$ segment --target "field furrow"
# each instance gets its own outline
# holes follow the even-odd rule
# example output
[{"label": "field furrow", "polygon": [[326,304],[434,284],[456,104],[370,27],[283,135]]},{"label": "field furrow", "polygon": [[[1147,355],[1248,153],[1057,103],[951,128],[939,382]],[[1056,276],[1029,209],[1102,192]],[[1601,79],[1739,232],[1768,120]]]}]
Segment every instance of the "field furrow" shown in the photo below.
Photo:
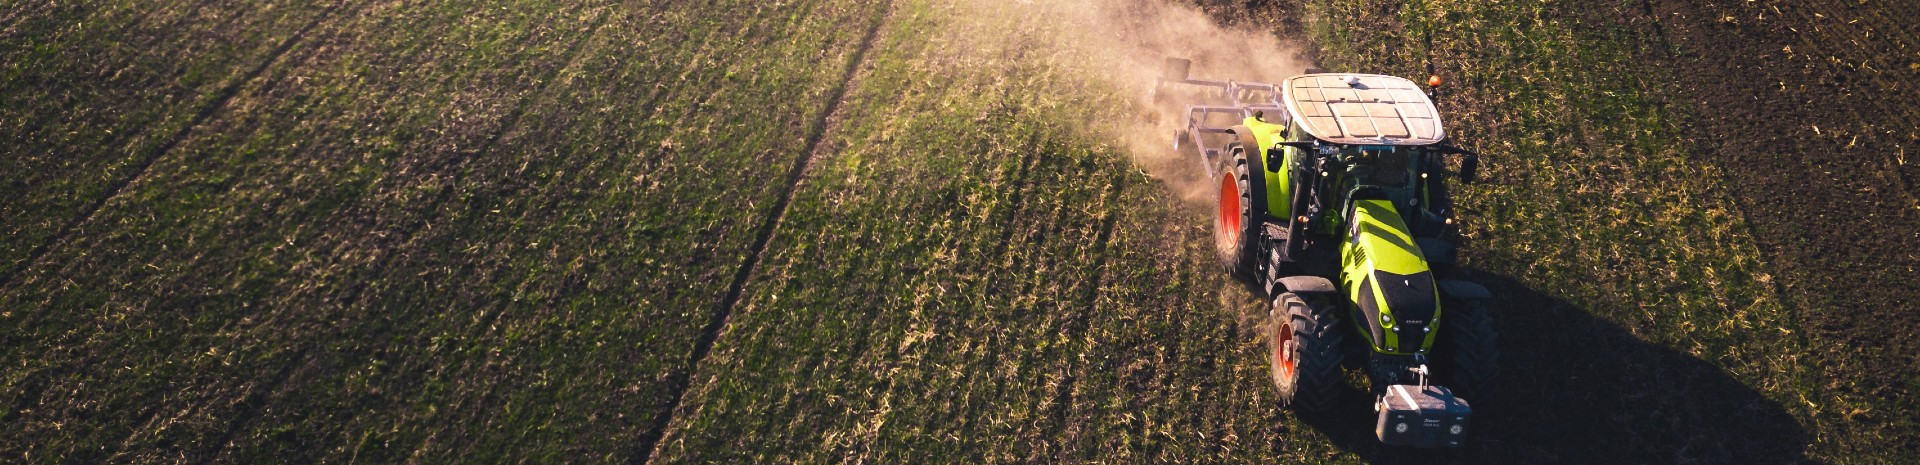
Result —
[{"label": "field furrow", "polygon": [[[308,364],[308,357],[343,315],[338,304],[318,307],[273,304],[307,283],[312,249],[290,254],[286,246],[383,233],[358,229],[370,203],[402,211],[416,199],[392,192],[420,186],[408,176],[421,160],[458,155],[456,147],[482,145],[507,116],[565,64],[566,50],[587,40],[586,33],[607,11],[593,2],[558,2],[477,16],[474,5],[439,2],[388,2],[355,6],[344,20],[320,28],[286,60],[236,92],[231,102],[157,161],[148,175],[134,182],[42,267],[33,269],[6,295],[11,314],[7,337],[12,351],[37,351],[46,356],[30,360],[11,353],[23,366],[8,383],[14,401],[24,406],[22,435],[57,425],[52,419],[94,411],[115,412],[119,421],[100,423],[97,431],[67,436],[76,442],[34,444],[40,455],[82,457],[104,454],[117,460],[146,461],[181,451],[202,460],[232,459],[227,446],[263,438],[235,435],[273,406],[271,396]],[[185,292],[113,294],[107,290],[173,288]],[[112,392],[84,388],[101,381],[123,386]],[[426,24],[401,35],[391,32],[399,24]],[[144,348],[138,358],[115,356],[130,347]],[[120,259],[141,262],[144,267],[123,269]],[[252,233],[250,240],[228,240],[241,232]]]},{"label": "field furrow", "polygon": [[[1041,50],[1017,33],[978,34],[991,25],[950,18],[977,13],[947,2],[903,2],[877,48],[878,65],[848,97],[848,116],[826,143],[835,148],[813,164],[733,319],[696,378],[685,415],[676,418],[655,459],[670,462],[728,462],[750,458],[802,462],[998,461],[1043,459],[1057,452],[1035,441],[1065,427],[1050,411],[1066,402],[1074,348],[1083,341],[1105,260],[1114,211],[1126,203],[1118,186],[1138,173],[1127,168],[1127,158],[1052,124],[1090,97],[1050,103],[1016,88],[1070,89],[1044,69]],[[955,132],[956,124],[990,129]]]},{"label": "field furrow", "polygon": [[[502,411],[522,413],[475,429],[530,442],[515,429],[531,424],[553,424],[552,436],[611,460],[637,460],[652,452],[648,438],[674,404],[704,326],[726,294],[728,281],[748,254],[762,218],[769,215],[789,169],[806,154],[806,134],[817,131],[832,88],[841,84],[864,30],[838,26],[876,21],[875,5],[812,3],[773,5],[745,2],[721,5],[679,5],[617,22],[552,99],[529,111],[529,125],[504,137],[502,152],[524,155],[477,160],[463,171],[455,205],[429,220],[434,225],[396,255],[393,276],[420,276],[366,289],[365,299],[429,308],[477,308],[477,318],[452,325],[423,325],[409,332],[422,335],[395,348],[444,345],[442,350],[498,349],[499,363],[408,366],[379,381],[400,383],[422,376],[443,391],[422,393],[436,399],[461,399],[463,404],[442,414],[461,419],[498,418]],[[681,41],[671,38],[692,31],[745,34],[758,40]],[[457,282],[488,283],[484,288],[439,290],[431,286]],[[545,411],[557,396],[580,409]],[[755,14],[714,16],[711,9],[743,9]],[[511,441],[477,446],[513,450]],[[567,384],[546,383],[547,377],[566,377]],[[659,98],[628,98],[659,91]],[[433,447],[475,447],[457,442]]]},{"label": "field furrow", "polygon": [[[14,303],[51,308],[99,306],[100,312],[22,314],[15,340],[73,348],[24,372],[17,398],[57,418],[68,401],[46,396],[91,380],[197,386],[193,394],[97,394],[85,397],[125,402],[161,396],[153,410],[184,409],[139,423],[124,449],[158,453],[182,442],[214,460],[250,462],[293,454],[315,460],[379,460],[457,452],[462,458],[629,460],[647,454],[641,440],[672,402],[700,327],[726,291],[725,277],[747,256],[757,221],[770,213],[784,173],[805,155],[807,133],[818,133],[832,88],[843,84],[862,31],[838,26],[877,21],[878,6],[811,2],[726,4],[555,2],[498,11],[443,1],[373,4],[300,52],[299,65],[276,69],[176,152],[202,156],[169,157],[107,209],[108,230],[141,233],[81,235],[58,269],[37,270],[9,295]],[[103,375],[81,360],[115,360],[108,347],[149,346],[154,358],[131,362],[137,374]],[[85,289],[138,287],[198,290],[185,295],[90,293]],[[97,267],[129,260],[153,264],[151,269],[113,270]],[[691,37],[747,37],[753,40],[682,40]],[[96,276],[90,282],[64,282],[59,276]],[[252,240],[220,241],[241,231]],[[754,14],[713,15],[716,8]]]},{"label": "field furrow", "polygon": [[0,158],[4,192],[0,192],[0,236],[0,285],[9,284],[55,241],[78,226],[100,202],[138,174],[173,141],[223,104],[230,93],[275,59],[298,34],[319,21],[335,1],[242,2],[162,1],[154,2],[57,2],[21,12],[0,42],[0,139],[9,147],[8,156]]},{"label": "field furrow", "polygon": [[[883,14],[874,19],[846,62],[846,70],[840,84],[831,91],[817,121],[810,125],[803,149],[784,178],[773,204],[768,208],[741,263],[734,273],[728,287],[695,340],[684,373],[676,376],[667,388],[674,398],[673,403],[661,411],[645,436],[640,439],[641,462],[650,462],[659,449],[659,442],[671,426],[674,418],[686,409],[683,405],[692,375],[698,370],[720,335],[724,333],[749,281],[754,275],[770,242],[780,229],[799,184],[813,163],[830,155],[835,150],[822,145],[823,138],[845,121],[841,110],[847,102],[847,92],[861,84],[861,68],[871,68],[867,58],[888,16]],[[891,2],[885,11],[891,12]]]}]

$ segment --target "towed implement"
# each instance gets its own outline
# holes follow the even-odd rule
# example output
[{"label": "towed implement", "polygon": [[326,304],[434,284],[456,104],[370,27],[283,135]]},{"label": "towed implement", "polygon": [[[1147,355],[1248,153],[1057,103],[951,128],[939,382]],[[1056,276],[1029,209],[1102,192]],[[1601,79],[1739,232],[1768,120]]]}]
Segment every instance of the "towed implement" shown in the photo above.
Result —
[{"label": "towed implement", "polygon": [[1385,444],[1421,447],[1458,447],[1464,443],[1472,413],[1470,401],[1490,396],[1498,367],[1490,314],[1482,303],[1492,295],[1475,283],[1450,279],[1459,238],[1447,181],[1474,182],[1479,155],[1448,143],[1435,104],[1418,85],[1403,78],[1381,75],[1312,72],[1272,84],[1190,79],[1187,60],[1170,59],[1155,90],[1155,99],[1194,94],[1210,103],[1186,106],[1186,129],[1175,135],[1175,149],[1198,160],[1218,191],[1214,235],[1222,267],[1265,290],[1271,306],[1267,335],[1272,378],[1284,403],[1304,411],[1327,410],[1345,389],[1342,369],[1350,361],[1365,368],[1376,413],[1376,434]]}]

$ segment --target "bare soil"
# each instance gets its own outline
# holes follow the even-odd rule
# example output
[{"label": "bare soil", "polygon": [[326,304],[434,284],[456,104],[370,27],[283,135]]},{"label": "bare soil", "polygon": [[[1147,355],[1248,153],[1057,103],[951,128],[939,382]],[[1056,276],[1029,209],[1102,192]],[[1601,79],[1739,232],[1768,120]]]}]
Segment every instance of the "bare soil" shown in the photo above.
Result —
[{"label": "bare soil", "polygon": [[[1705,3],[1665,1],[1646,5],[1671,47],[1668,56],[1649,56],[1651,63],[1674,68],[1676,94],[1691,100],[1676,102],[1693,113],[1699,135],[1693,156],[1700,162],[1720,165],[1757,241],[1779,274],[1778,285],[1825,356],[1818,358],[1832,388],[1862,399],[1912,399],[1920,370],[1920,341],[1910,335],[1920,323],[1920,281],[1914,278],[1920,259],[1920,204],[1916,204],[1913,181],[1920,173],[1920,160],[1906,160],[1920,143],[1920,41],[1912,21],[1920,6],[1910,2],[1723,2]],[[1911,400],[1906,409],[1844,412],[1863,429],[1886,427],[1886,444],[1911,452],[1920,448],[1909,421],[1886,422],[1911,411]]]}]

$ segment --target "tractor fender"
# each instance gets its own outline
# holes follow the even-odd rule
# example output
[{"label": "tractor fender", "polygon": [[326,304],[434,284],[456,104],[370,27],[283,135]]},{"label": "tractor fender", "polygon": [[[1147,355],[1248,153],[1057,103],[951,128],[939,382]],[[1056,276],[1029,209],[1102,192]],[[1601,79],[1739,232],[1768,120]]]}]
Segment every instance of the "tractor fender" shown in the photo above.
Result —
[{"label": "tractor fender", "polygon": [[1264,148],[1260,146],[1257,138],[1252,129],[1245,125],[1238,125],[1228,128],[1228,132],[1236,136],[1246,154],[1247,159],[1251,162],[1256,160],[1264,166],[1250,167],[1251,172],[1259,172],[1265,169],[1266,155]]},{"label": "tractor fender", "polygon": [[1441,295],[1446,298],[1461,300],[1485,300],[1493,297],[1489,290],[1482,286],[1471,282],[1459,280],[1438,280],[1436,284]]},{"label": "tractor fender", "polygon": [[1282,287],[1288,292],[1299,294],[1316,294],[1337,293],[1337,289],[1331,281],[1325,278],[1317,276],[1290,276],[1277,279]]},{"label": "tractor fender", "polygon": [[[1236,125],[1227,130],[1234,135],[1241,146],[1248,163],[1249,178],[1247,187],[1254,216],[1250,219],[1257,222],[1262,221],[1268,216],[1271,207],[1269,198],[1264,156],[1258,144],[1258,140],[1252,129],[1245,125]],[[1222,153],[1223,157],[1232,156],[1228,153]],[[1223,171],[1220,175],[1225,176],[1230,174]]]},{"label": "tractor fender", "polygon": [[1270,153],[1271,147],[1264,147],[1252,127],[1244,124],[1234,126],[1228,129],[1242,147],[1249,162],[1249,169],[1255,201],[1262,213],[1281,218],[1290,218],[1291,214],[1292,199],[1287,177],[1288,173],[1270,170],[1274,166],[1283,166],[1275,158],[1275,153]]}]

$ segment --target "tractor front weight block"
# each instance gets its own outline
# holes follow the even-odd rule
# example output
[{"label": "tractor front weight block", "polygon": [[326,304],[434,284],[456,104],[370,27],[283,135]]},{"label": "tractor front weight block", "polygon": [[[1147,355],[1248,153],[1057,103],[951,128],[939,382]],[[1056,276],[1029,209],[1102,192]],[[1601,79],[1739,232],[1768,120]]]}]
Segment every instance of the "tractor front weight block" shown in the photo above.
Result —
[{"label": "tractor front weight block", "polygon": [[1441,386],[1391,385],[1377,402],[1379,413],[1376,425],[1376,434],[1381,441],[1388,445],[1427,448],[1449,447],[1456,448],[1464,444],[1472,409],[1465,400],[1455,397],[1449,389]]}]

